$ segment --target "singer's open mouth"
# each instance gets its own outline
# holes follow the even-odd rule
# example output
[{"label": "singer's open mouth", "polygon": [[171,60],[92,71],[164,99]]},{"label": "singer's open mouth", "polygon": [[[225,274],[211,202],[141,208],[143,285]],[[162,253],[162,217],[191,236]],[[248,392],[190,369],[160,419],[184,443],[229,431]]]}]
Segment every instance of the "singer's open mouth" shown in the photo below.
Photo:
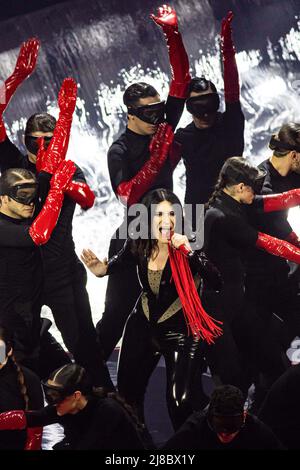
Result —
[{"label": "singer's open mouth", "polygon": [[173,230],[173,226],[161,226],[160,228],[159,226],[159,231],[162,235],[165,238],[169,238],[169,239],[171,238],[171,234]]}]

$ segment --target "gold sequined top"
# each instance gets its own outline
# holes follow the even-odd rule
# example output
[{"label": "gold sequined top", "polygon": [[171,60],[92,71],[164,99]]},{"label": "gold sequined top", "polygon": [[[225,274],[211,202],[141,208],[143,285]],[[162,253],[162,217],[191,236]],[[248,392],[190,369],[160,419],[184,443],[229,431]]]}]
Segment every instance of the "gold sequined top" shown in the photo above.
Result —
[{"label": "gold sequined top", "polygon": [[[164,270],[155,271],[148,269],[148,281],[151,289],[153,293],[157,299],[158,296],[162,274]],[[179,296],[167,309],[159,319],[157,323],[161,323],[169,318],[183,308],[180,300]],[[141,298],[142,305],[143,311],[149,321],[150,316],[147,293],[143,291]],[[196,288],[198,288],[200,284],[200,277],[197,273],[194,277]]]},{"label": "gold sequined top", "polygon": [[153,293],[157,298],[158,296],[160,285],[161,279],[163,271],[164,270],[152,270],[148,269],[148,281],[151,289]]}]

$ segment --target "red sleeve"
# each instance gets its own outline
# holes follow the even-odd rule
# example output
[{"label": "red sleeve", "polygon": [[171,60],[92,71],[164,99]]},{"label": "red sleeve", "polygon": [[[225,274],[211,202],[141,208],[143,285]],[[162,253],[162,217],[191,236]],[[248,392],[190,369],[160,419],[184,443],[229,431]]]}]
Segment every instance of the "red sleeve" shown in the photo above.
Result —
[{"label": "red sleeve", "polygon": [[117,193],[121,201],[128,206],[137,203],[142,197],[151,187],[165,162],[168,154],[164,154],[159,158],[154,155],[147,161],[141,169],[131,180],[120,183],[117,188]]},{"label": "red sleeve", "polygon": [[71,181],[69,184],[65,193],[67,195],[71,198],[77,203],[84,209],[88,209],[92,207],[94,205],[95,197],[94,193],[93,192],[90,188],[87,183],[82,182],[78,181]]},{"label": "red sleeve", "polygon": [[294,207],[300,204],[300,189],[292,189],[294,190],[287,191],[283,193],[266,195],[262,196],[263,200],[263,208],[264,212],[270,212],[277,211],[286,210],[292,207]]},{"label": "red sleeve", "polygon": [[222,22],[221,41],[221,47],[223,63],[224,79],[224,83],[225,103],[231,103],[239,101],[240,88],[239,87],[239,78],[235,54],[235,48],[233,43],[231,26],[232,14],[231,11],[227,16]]},{"label": "red sleeve", "polygon": [[300,249],[297,247],[286,241],[278,239],[269,235],[259,232],[256,244],[256,248],[260,248],[269,253],[286,259],[295,263],[300,264]]}]

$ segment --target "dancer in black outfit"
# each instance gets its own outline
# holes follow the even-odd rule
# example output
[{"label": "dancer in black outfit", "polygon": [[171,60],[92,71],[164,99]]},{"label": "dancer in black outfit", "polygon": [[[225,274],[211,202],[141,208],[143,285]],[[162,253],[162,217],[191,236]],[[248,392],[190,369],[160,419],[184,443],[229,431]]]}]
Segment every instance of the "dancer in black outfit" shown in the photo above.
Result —
[{"label": "dancer in black outfit", "polygon": [[[25,367],[19,365],[14,356],[12,336],[7,329],[0,326],[0,412],[18,409],[31,410],[36,410],[43,406],[43,394],[41,384],[39,378],[31,371]],[[42,428],[31,428],[31,430],[23,431],[3,431],[0,435],[0,450],[22,449],[39,450],[41,442],[42,432]]]},{"label": "dancer in black outfit", "polygon": [[187,109],[193,117],[193,122],[186,127],[178,129],[175,135],[175,141],[180,148],[179,152],[183,159],[186,170],[186,183],[185,204],[192,204],[193,224],[193,229],[196,230],[196,205],[207,203],[216,183],[219,172],[226,159],[235,155],[242,155],[244,148],[244,116],[241,109],[238,71],[235,56],[235,50],[232,38],[231,23],[233,16],[231,11],[222,22],[221,39],[221,47],[224,76],[225,113],[218,112],[220,101],[215,85],[204,77],[192,79],[188,89]]},{"label": "dancer in black outfit", "polygon": [[[150,192],[141,200],[147,210],[147,219],[143,223],[144,227],[148,222],[147,239],[128,240],[123,249],[106,264],[101,262],[90,250],[84,250],[82,257],[88,268],[97,276],[110,274],[127,266],[138,267],[138,272],[143,291],[135,308],[128,319],[123,336],[118,368],[118,388],[120,393],[139,413],[140,418],[143,422],[143,407],[144,395],[151,375],[162,354],[166,363],[167,387],[167,403],[170,416],[175,430],[180,426],[194,409],[199,409],[207,403],[207,398],[201,392],[201,375],[203,364],[203,355],[207,343],[201,340],[208,334],[209,342],[215,337],[205,326],[203,335],[198,333],[198,326],[185,319],[189,309],[186,305],[186,300],[193,288],[199,301],[197,290],[202,277],[216,288],[220,287],[220,279],[218,271],[212,266],[201,251],[195,251],[188,260],[179,253],[186,261],[188,268],[181,267],[175,273],[173,251],[169,251],[169,239],[176,248],[184,244],[189,247],[187,237],[178,233],[172,234],[175,230],[176,218],[174,211],[182,207],[176,195],[168,190],[158,189]],[[185,282],[185,269],[191,269],[192,273],[182,292],[179,287]],[[200,305],[197,314],[202,309]],[[211,331],[215,331],[214,324]]]},{"label": "dancer in black outfit", "polygon": [[40,331],[41,327],[40,316],[42,304],[43,273],[41,253],[37,245],[42,245],[48,241],[54,229],[58,219],[64,196],[64,191],[75,171],[75,166],[72,161],[62,162],[51,179],[49,192],[42,209],[32,223],[32,218],[35,208],[34,201],[37,196],[37,189],[38,185],[35,176],[30,171],[23,169],[9,169],[0,176],[0,198],[1,202],[0,211],[0,261],[1,265],[0,282],[0,320],[2,325],[8,327],[14,334],[14,348],[16,357],[18,361],[39,373]]},{"label": "dancer in black outfit", "polygon": [[113,393],[100,394],[92,389],[92,384],[85,370],[76,364],[69,364],[53,372],[45,383],[43,384],[46,398],[50,405],[45,408],[35,411],[27,411],[17,410],[0,414],[0,437],[3,430],[23,429],[59,423],[64,427],[65,435],[64,440],[54,446],[55,450],[133,450],[145,448],[140,435],[142,428],[126,403],[117,395]]},{"label": "dancer in black outfit", "polygon": [[[76,255],[74,243],[72,236],[72,223],[76,202],[86,209],[92,206],[94,201],[94,195],[86,183],[82,171],[77,166],[75,174],[66,191],[66,195],[57,226],[49,243],[43,246],[42,255],[45,274],[45,280],[43,292],[43,303],[51,308],[55,322],[62,335],[65,345],[79,363],[86,367],[93,379],[95,386],[104,385],[100,382],[105,375],[103,371],[104,365],[101,350],[93,323],[88,294],[86,289],[87,275],[84,267]],[[25,130],[25,143],[27,150],[27,155],[23,155],[7,138],[3,121],[0,121],[0,169],[4,172],[6,168],[19,167],[28,169],[34,173],[40,172],[41,168],[37,168],[38,139],[42,137],[45,146],[51,149],[51,155],[44,165],[39,187],[39,196],[42,201],[47,194],[49,187],[49,181],[58,164],[66,155],[71,127],[73,113],[76,105],[77,87],[73,79],[66,79],[63,83],[58,98],[58,103],[60,111],[57,124],[55,118],[45,113],[33,115],[28,119]],[[11,77],[5,82],[7,99],[6,105],[0,109],[1,117],[8,103],[8,99],[12,96],[17,87],[29,76],[35,67],[39,43],[35,40],[30,40],[22,45],[15,70]],[[107,371],[106,387],[113,388]]]},{"label": "dancer in black outfit", "polygon": [[[246,293],[248,300],[256,310],[260,317],[265,329],[274,332],[265,339],[265,352],[261,361],[265,364],[264,375],[261,379],[260,389],[261,399],[274,380],[280,376],[289,364],[285,353],[288,346],[295,337],[300,335],[300,301],[297,274],[290,276],[290,269],[286,260],[256,250],[250,253],[247,262]],[[277,134],[270,139],[270,147],[273,151],[273,155],[269,159],[262,162],[259,166],[265,173],[261,194],[269,194],[286,192],[300,187],[300,123],[287,123],[282,126]],[[252,225],[258,230],[288,241],[299,247],[300,241],[287,220],[288,213],[287,209],[258,216],[260,215],[250,212]],[[275,350],[279,360],[274,361],[274,354]],[[256,400],[260,399],[257,392]]]},{"label": "dancer in black outfit", "polygon": [[[128,235],[128,210],[131,205],[139,202],[145,193],[151,189],[163,187],[172,190],[172,173],[179,160],[175,146],[169,152],[169,148],[172,138],[172,133],[179,121],[183,110],[188,84],[190,80],[188,58],[178,28],[176,13],[172,8],[164,6],[159,9],[158,17],[152,16],[155,22],[163,29],[167,42],[172,72],[172,80],[168,97],[166,103],[162,102],[156,89],[145,83],[136,83],[128,87],[124,94],[123,100],[128,110],[128,124],[125,132],[113,143],[108,152],[108,165],[111,183],[113,189],[116,195],[126,206],[125,220],[112,239],[109,248],[109,257],[115,255],[122,247]],[[100,341],[103,346],[105,357],[108,358],[121,337],[126,320],[132,309],[140,293],[140,288],[134,267],[127,267],[122,271],[109,276],[106,294],[105,309],[102,318],[97,325]],[[168,124],[158,127],[165,119]],[[119,295],[114,295],[117,288]]]},{"label": "dancer in black outfit", "polygon": [[[262,214],[299,204],[298,190],[277,195],[255,196],[255,191],[259,191],[265,175],[249,165],[241,157],[233,157],[225,163],[220,173],[219,179],[212,197],[209,202],[209,208],[205,217],[205,252],[220,271],[222,275],[224,284],[219,294],[207,290],[204,297],[207,302],[206,308],[213,312],[217,317],[223,321],[223,335],[210,351],[215,353],[215,364],[211,369],[220,379],[222,383],[228,383],[237,384],[246,393],[248,387],[252,382],[243,375],[248,372],[246,367],[260,364],[263,352],[264,337],[268,332],[261,328],[261,323],[255,312],[249,306],[245,298],[245,265],[249,249],[260,248],[274,255],[299,263],[299,249],[287,242],[257,231],[250,224],[246,208],[251,206],[252,210]],[[243,357],[247,357],[243,365],[238,352],[243,352]]]}]

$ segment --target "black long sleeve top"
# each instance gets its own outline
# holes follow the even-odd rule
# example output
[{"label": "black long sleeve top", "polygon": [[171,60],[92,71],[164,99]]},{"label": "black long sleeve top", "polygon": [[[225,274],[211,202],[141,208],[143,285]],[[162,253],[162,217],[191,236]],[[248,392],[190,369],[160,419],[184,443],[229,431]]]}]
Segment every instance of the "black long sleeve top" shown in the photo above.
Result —
[{"label": "black long sleeve top", "polygon": [[[63,204],[57,224],[48,243],[41,247],[44,269],[46,274],[44,287],[46,291],[52,291],[56,286],[64,284],[74,271],[74,263],[80,262],[75,252],[75,247],[72,235],[72,221],[76,204],[71,198],[65,195]],[[0,143],[0,171],[2,172],[10,168],[24,168],[29,170],[36,174],[36,166],[28,160],[27,155],[23,155],[15,145],[7,138],[4,142]],[[41,172],[38,177],[39,185],[39,202],[37,205],[37,212],[41,209],[49,190],[50,174]],[[85,182],[85,178],[81,170],[78,166],[72,180]]]},{"label": "black long sleeve top", "polygon": [[30,337],[31,327],[31,316],[33,309],[37,310],[41,308],[41,295],[43,284],[43,274],[41,256],[39,248],[35,245],[29,234],[29,223],[20,219],[15,219],[0,213],[0,318],[5,319],[6,322],[12,321],[12,325],[15,329],[18,324],[23,325],[24,331],[28,329],[28,346],[32,338]]},{"label": "black long sleeve top", "polygon": [[218,196],[206,213],[204,225],[204,248],[208,256],[220,271],[225,285],[234,283],[238,285],[243,284],[245,271],[245,258],[247,250],[255,246],[258,236],[258,231],[253,228],[249,223],[246,205],[240,203],[224,192]]},{"label": "black long sleeve top", "polygon": [[178,129],[175,135],[175,141],[181,143],[181,153],[186,169],[186,184],[185,203],[192,204],[203,204],[207,202],[212,193],[218,177],[219,172],[223,164],[229,157],[242,155],[244,148],[244,116],[242,112],[240,102],[238,101],[234,103],[226,103],[226,109],[224,113],[218,113],[215,123],[212,127],[205,129],[198,129],[193,122],[186,127]]},{"label": "black long sleeve top", "polygon": [[[150,158],[149,146],[152,136],[150,135],[140,135],[126,128],[126,130],[111,146],[108,151],[108,166],[111,184],[114,192],[117,196],[117,187],[123,182],[130,181],[139,171]],[[166,107],[166,121],[175,129],[178,123],[182,113],[185,101],[184,99],[168,96]],[[172,175],[172,165],[168,158],[157,176],[157,177],[149,190],[159,188],[163,188],[172,190],[173,186]]]}]

